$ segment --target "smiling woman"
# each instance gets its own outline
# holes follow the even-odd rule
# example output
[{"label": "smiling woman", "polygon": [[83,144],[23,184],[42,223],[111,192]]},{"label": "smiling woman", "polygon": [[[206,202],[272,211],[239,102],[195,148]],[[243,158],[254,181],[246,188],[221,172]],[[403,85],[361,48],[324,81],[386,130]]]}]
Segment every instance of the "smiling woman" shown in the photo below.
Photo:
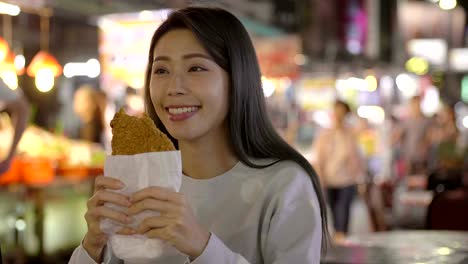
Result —
[{"label": "smiling woman", "polygon": [[[95,196],[89,210],[102,217],[114,217],[118,213],[109,211],[100,204],[105,201],[128,206],[127,216],[131,216],[145,210],[161,212],[161,216],[146,218],[137,230],[125,230],[129,234],[138,233],[150,238],[162,239],[178,250],[179,255],[154,260],[150,263],[225,263],[229,264],[270,263],[320,263],[321,247],[325,248],[328,235],[325,208],[317,176],[309,163],[277,134],[267,116],[259,68],[254,49],[247,32],[238,19],[228,12],[221,9],[191,7],[175,11],[156,31],[151,42],[146,75],[145,94],[146,111],[160,130],[167,134],[181,153],[184,176],[180,192],[173,192],[162,188],[152,187],[138,191],[130,197],[115,197],[109,192]],[[96,226],[91,225],[82,245],[75,250],[70,263],[121,263],[106,245],[107,239]],[[121,184],[103,176],[96,181],[102,190],[123,188]],[[125,225],[128,218],[121,213],[118,221]]]},{"label": "smiling woman", "polygon": [[[150,97],[157,115],[168,131],[177,141],[179,146],[187,144],[227,146],[228,138],[224,136],[227,130],[227,121],[226,117],[228,110],[229,78],[224,69],[217,65],[190,30],[186,29],[177,29],[164,34],[153,49],[155,58],[152,66],[153,70],[150,78],[149,89]],[[213,142],[213,138],[226,142]]]}]

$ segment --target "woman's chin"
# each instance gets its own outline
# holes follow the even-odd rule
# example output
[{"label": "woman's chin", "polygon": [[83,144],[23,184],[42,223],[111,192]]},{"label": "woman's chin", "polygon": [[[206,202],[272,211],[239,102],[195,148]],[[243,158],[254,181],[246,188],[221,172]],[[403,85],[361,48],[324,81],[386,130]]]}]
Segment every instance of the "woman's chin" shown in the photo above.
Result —
[{"label": "woman's chin", "polygon": [[182,132],[178,131],[169,131],[170,135],[179,142],[179,145],[182,142],[190,142],[195,140],[197,138],[192,135],[194,134],[187,133],[187,131]]}]

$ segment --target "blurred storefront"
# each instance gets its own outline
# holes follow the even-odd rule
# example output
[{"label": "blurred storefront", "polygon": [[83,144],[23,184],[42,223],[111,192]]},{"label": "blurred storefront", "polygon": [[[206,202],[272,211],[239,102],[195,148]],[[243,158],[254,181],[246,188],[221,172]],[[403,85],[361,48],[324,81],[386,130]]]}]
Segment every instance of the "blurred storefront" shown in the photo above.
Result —
[{"label": "blurred storefront", "polygon": [[[335,0],[331,1],[271,1],[252,1],[252,11],[235,1],[227,5],[252,16],[239,16],[252,38],[262,73],[262,83],[269,113],[274,126],[287,142],[294,146],[312,163],[314,158],[312,143],[321,130],[332,126],[332,107],[337,98],[350,104],[353,113],[348,121],[359,142],[360,152],[366,160],[371,180],[380,184],[395,179],[401,164],[396,164],[398,144],[393,141],[394,130],[409,117],[408,103],[416,94],[422,97],[421,107],[425,116],[434,120],[438,118],[444,105],[454,106],[456,123],[461,139],[460,148],[468,146],[468,51],[467,14],[461,6],[446,11],[432,1],[395,1]],[[116,110],[124,106],[130,114],[139,114],[144,111],[143,96],[144,77],[148,61],[148,50],[153,32],[167,16],[171,9],[180,6],[172,0],[173,5],[158,5],[162,9],[149,8],[156,5],[139,1],[139,8],[130,11],[131,2],[117,1],[111,6],[102,1],[102,9],[97,10],[94,1],[83,1],[95,7],[89,9],[72,0],[58,1],[52,9],[48,0],[10,1],[21,7],[21,14],[14,16],[2,15],[3,34],[0,40],[0,54],[4,41],[9,47],[9,53],[0,69],[0,76],[13,89],[21,89],[33,106],[31,122],[18,147],[18,153],[10,170],[0,177],[0,204],[0,238],[3,253],[44,257],[65,252],[79,243],[87,229],[83,216],[95,176],[102,175],[105,158],[109,151],[110,129],[108,125]],[[79,138],[81,122],[73,107],[75,94],[83,86],[90,87],[102,97],[101,114],[105,124],[101,143],[89,142]],[[45,75],[27,73],[32,60],[39,51],[46,51],[55,58],[56,75],[46,69]],[[8,115],[0,113],[0,160],[5,154],[14,134]],[[383,203],[420,197],[423,215],[434,194],[423,187],[417,194],[405,192],[398,197],[386,196]],[[263,8],[272,12],[263,14]]]}]

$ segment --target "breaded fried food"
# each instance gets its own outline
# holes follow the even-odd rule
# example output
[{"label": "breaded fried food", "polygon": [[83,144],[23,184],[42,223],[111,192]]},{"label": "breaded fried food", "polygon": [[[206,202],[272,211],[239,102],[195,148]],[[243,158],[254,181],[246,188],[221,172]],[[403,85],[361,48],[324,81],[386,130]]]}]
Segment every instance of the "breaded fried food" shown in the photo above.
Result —
[{"label": "breaded fried food", "polygon": [[172,151],[176,150],[171,140],[162,132],[157,128],[151,118],[145,114],[141,118],[133,116],[127,115],[122,108],[120,111],[116,113],[110,124],[111,126],[113,135],[111,144],[112,146],[112,155],[132,155],[149,152]]}]

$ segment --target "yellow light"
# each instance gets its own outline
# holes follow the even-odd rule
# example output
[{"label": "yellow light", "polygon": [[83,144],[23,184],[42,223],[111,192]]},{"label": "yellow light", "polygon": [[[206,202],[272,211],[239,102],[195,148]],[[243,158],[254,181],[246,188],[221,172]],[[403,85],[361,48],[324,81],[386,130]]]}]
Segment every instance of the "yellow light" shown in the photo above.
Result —
[{"label": "yellow light", "polygon": [[437,252],[438,254],[443,256],[448,255],[449,255],[453,252],[452,251],[450,248],[444,247],[442,247],[438,249]]},{"label": "yellow light", "polygon": [[25,59],[24,55],[20,54],[15,57],[14,62],[15,67],[18,73],[18,74],[22,74],[24,72],[25,64]]},{"label": "yellow light", "polygon": [[264,94],[265,97],[269,97],[273,95],[275,91],[276,87],[274,81],[264,76],[263,75],[261,79],[262,83],[262,86]]},{"label": "yellow light", "polygon": [[142,77],[137,75],[130,79],[129,78],[129,83],[128,81],[129,86],[130,86],[136,89],[142,89],[144,86],[144,77]]},{"label": "yellow light", "polygon": [[449,10],[454,9],[457,5],[457,1],[455,0],[440,0],[439,3],[439,7],[444,10]]},{"label": "yellow light", "polygon": [[370,92],[372,92],[376,90],[377,88],[377,80],[375,76],[371,75],[370,75],[366,77],[365,80],[367,83],[367,90]]},{"label": "yellow light", "polygon": [[42,69],[38,70],[35,79],[35,83],[38,90],[42,92],[48,92],[53,89],[54,83],[54,75],[52,70],[45,68],[46,69]]},{"label": "yellow light", "polygon": [[18,79],[15,70],[4,70],[1,77],[5,84],[12,90],[16,90],[18,87]]},{"label": "yellow light", "polygon": [[419,75],[423,75],[427,73],[429,69],[429,64],[425,59],[417,57],[411,57],[405,64],[405,68],[410,72],[411,72],[415,73]]},{"label": "yellow light", "polygon": [[0,62],[3,62],[6,58],[10,50],[8,43],[4,39],[0,37]]}]

